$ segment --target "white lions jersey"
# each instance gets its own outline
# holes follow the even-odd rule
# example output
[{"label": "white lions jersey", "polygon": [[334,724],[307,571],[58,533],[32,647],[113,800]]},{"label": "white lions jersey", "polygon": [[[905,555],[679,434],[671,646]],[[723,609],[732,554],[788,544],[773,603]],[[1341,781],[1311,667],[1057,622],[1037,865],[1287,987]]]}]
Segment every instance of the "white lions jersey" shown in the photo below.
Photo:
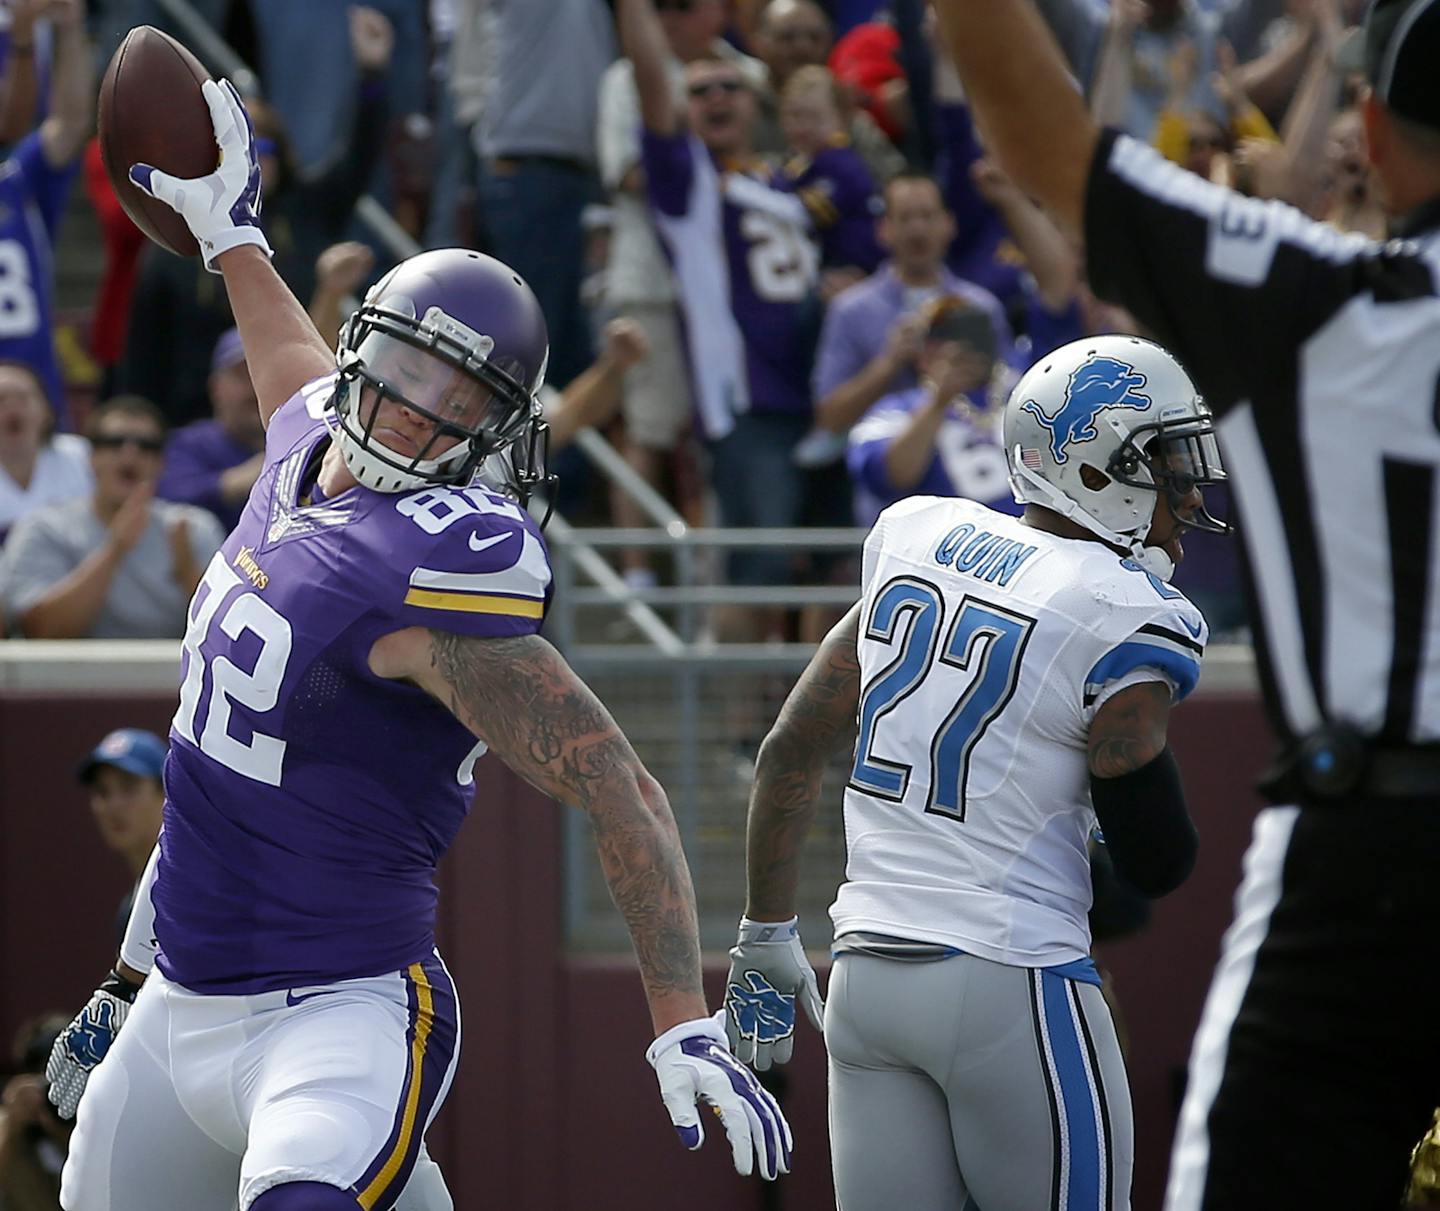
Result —
[{"label": "white lions jersey", "polygon": [[949,946],[999,963],[1040,968],[1080,959],[1088,954],[1091,893],[1087,841],[1096,823],[1089,792],[1087,737],[1096,710],[1118,690],[1145,680],[1164,682],[1177,702],[1195,687],[1208,630],[1201,613],[1183,594],[1101,543],[1054,536],[969,500],[914,496],[884,510],[865,542],[858,650],[862,682],[856,752],[844,800],[848,874],[831,909],[836,934],[863,931]]}]

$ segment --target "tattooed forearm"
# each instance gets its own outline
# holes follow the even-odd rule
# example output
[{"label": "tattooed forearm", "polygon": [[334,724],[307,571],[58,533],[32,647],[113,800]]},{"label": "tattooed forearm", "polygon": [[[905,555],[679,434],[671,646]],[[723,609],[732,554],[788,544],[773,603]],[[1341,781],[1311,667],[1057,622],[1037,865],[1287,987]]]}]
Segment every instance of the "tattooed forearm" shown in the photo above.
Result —
[{"label": "tattooed forearm", "polygon": [[693,888],[675,824],[658,786],[647,779],[652,789],[643,797],[659,799],[653,813],[642,804],[619,799],[590,813],[597,849],[610,893],[629,928],[650,1004],[679,994],[704,999],[700,981],[700,956]]},{"label": "tattooed forearm", "polygon": [[747,835],[748,915],[766,919],[793,914],[800,852],[814,817],[825,766],[836,749],[854,735],[861,676],[856,647],[858,605],[827,637],[785,703],[760,752],[751,796]]},{"label": "tattooed forearm", "polygon": [[1123,689],[1103,705],[1091,725],[1088,743],[1090,772],[1098,778],[1116,777],[1139,768],[1155,758],[1165,746],[1171,700],[1168,687],[1157,682],[1146,682]]},{"label": "tattooed forearm", "polygon": [[663,791],[647,772],[605,707],[548,642],[535,635],[503,639],[480,639],[430,632],[432,675],[425,683],[515,771],[557,801],[584,809],[590,816],[607,885],[629,927],[652,1010],[659,1020],[664,1002],[679,998],[696,1003],[689,1016],[703,1012],[694,892],[677,830]]}]

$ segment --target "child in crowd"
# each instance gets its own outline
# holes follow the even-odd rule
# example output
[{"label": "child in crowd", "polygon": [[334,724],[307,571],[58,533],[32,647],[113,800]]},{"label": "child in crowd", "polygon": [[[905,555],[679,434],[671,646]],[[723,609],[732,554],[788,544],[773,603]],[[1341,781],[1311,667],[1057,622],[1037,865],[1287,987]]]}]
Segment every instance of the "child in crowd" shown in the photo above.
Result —
[{"label": "child in crowd", "polygon": [[822,271],[844,271],[845,285],[876,269],[884,255],[875,235],[875,223],[882,205],[868,170],[846,135],[845,113],[846,103],[839,84],[828,70],[820,65],[799,68],[788,81],[781,96],[780,118],[790,157],[778,171],[775,185],[797,193],[814,223],[820,245]]}]

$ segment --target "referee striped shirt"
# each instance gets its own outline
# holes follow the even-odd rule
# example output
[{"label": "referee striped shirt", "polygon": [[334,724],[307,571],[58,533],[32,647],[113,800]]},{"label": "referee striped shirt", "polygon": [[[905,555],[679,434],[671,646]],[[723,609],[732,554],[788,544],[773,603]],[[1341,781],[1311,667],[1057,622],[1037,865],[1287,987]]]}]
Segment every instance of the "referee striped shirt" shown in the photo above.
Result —
[{"label": "referee striped shirt", "polygon": [[1282,738],[1304,735],[1327,721],[1345,721],[1389,746],[1440,741],[1440,533],[1436,499],[1440,438],[1440,198],[1413,217],[1406,237],[1382,244],[1334,230],[1279,202],[1246,198],[1184,171],[1133,138],[1106,131],[1091,166],[1086,203],[1087,268],[1095,293],[1125,306],[1181,360],[1216,414],[1244,546],[1259,671],[1272,720]]}]

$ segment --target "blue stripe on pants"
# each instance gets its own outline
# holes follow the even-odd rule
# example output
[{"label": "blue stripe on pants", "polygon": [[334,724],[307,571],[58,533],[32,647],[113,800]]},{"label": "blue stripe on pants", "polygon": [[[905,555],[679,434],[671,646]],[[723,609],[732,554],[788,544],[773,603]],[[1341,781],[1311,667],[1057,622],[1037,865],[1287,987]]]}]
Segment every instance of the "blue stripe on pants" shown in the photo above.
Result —
[{"label": "blue stripe on pants", "polygon": [[1057,1100],[1063,1158],[1060,1208],[1066,1211],[1094,1208],[1103,1211],[1108,1197],[1102,1123],[1098,1121],[1095,1079],[1085,1045],[1075,1026],[1068,980],[1048,970],[1039,973],[1049,1065],[1058,1085]]}]

